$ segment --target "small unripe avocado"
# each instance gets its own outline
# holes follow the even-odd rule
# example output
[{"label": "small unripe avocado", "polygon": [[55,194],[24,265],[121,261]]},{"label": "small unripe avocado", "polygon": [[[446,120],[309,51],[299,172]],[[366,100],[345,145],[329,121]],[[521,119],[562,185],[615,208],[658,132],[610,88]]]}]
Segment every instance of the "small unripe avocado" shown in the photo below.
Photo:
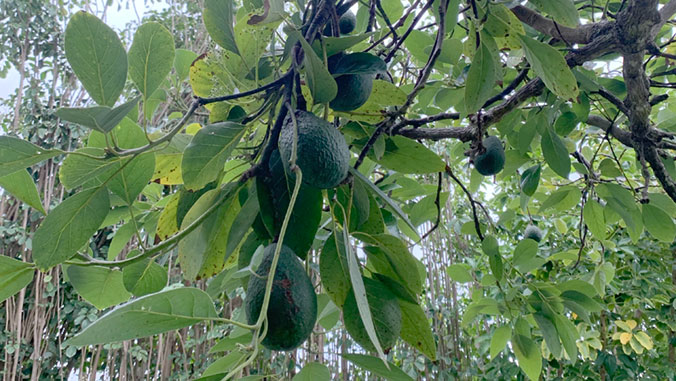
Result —
[{"label": "small unripe avocado", "polygon": [[[300,168],[303,174],[302,179],[306,184],[323,189],[333,188],[339,185],[347,176],[350,156],[349,149],[342,134],[331,124],[309,112],[296,110],[295,114],[298,130],[297,155],[296,163]],[[287,167],[292,154],[294,138],[294,123],[289,114],[284,122],[279,139],[279,150],[282,158]]]},{"label": "small unripe avocado", "polygon": [[491,136],[483,140],[482,144],[485,149],[485,152],[475,157],[474,162],[474,166],[481,175],[486,176],[494,175],[500,172],[504,168],[505,158],[505,152],[501,140],[495,136]]},{"label": "small unripe avocado", "polygon": [[540,242],[543,238],[543,234],[541,230],[537,227],[533,225],[528,225],[524,232],[524,239],[532,239],[536,241],[536,242]]},{"label": "small unripe avocado", "polygon": [[339,29],[341,34],[348,34],[355,30],[356,24],[356,16],[352,11],[347,11],[340,17],[339,22]]},{"label": "small unripe avocado", "polygon": [[[282,246],[271,291],[267,314],[267,333],[262,343],[267,349],[288,351],[296,348],[306,341],[313,329],[317,316],[317,300],[313,285],[303,267],[293,251],[286,246]],[[251,275],[248,285],[245,306],[248,324],[255,324],[259,316],[263,302],[267,280],[277,244],[271,244],[265,248],[262,261],[256,273],[258,276]]]},{"label": "small unripe avocado", "polygon": [[[377,337],[383,350],[387,350],[393,346],[400,335],[402,323],[402,314],[396,297],[389,291],[387,287],[380,282],[369,278],[363,278],[367,299],[374,324]],[[352,290],[350,290],[343,307],[343,314],[346,329],[352,338],[365,349],[372,352],[377,350],[371,341],[361,319],[357,305],[356,299]]]}]

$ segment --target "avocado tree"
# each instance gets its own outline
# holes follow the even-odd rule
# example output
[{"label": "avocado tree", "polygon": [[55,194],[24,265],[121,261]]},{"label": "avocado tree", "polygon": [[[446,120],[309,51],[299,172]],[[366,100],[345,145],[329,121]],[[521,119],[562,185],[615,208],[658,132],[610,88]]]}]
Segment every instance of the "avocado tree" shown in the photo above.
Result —
[{"label": "avocado tree", "polygon": [[[172,377],[178,370],[158,365],[164,360],[184,364],[180,378],[228,379],[294,376],[299,379],[359,378],[363,371],[387,379],[523,378],[664,379],[676,377],[676,110],[668,90],[673,87],[676,32],[669,21],[676,12],[676,0],[531,0],[527,1],[459,0],[296,0],[206,0],[181,12],[200,14],[200,22],[180,31],[165,17],[148,18],[135,27],[126,47],[119,34],[93,13],[79,11],[71,15],[53,50],[54,63],[81,87],[84,105],[52,96],[45,117],[60,138],[35,143],[20,127],[21,94],[0,142],[1,215],[10,196],[25,212],[22,243],[5,241],[0,263],[0,299],[23,306],[25,287],[41,283],[73,291],[96,309],[75,329],[55,318],[59,349],[80,355],[79,373],[115,375],[113,351],[143,342],[131,366],[139,377]],[[148,358],[175,331],[183,359],[158,354],[155,366]],[[30,371],[5,374],[39,376],[42,355],[34,348]],[[340,340],[340,359],[325,355],[326,340]],[[6,359],[21,343],[3,342],[5,370],[18,367]],[[63,201],[44,199],[48,187],[62,186]],[[189,341],[210,343],[205,351],[188,352]],[[17,50],[25,63],[29,38]],[[205,44],[185,45],[201,35]],[[38,170],[44,161],[51,163],[48,172]]]}]

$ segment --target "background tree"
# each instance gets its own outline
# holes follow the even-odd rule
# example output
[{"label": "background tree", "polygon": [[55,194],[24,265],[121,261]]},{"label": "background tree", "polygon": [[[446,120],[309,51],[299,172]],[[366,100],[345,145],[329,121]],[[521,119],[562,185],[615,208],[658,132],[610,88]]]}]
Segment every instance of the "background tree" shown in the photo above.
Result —
[{"label": "background tree", "polygon": [[[476,0],[295,2],[243,0],[169,6],[118,33],[102,21],[114,8],[81,2],[86,13],[55,3],[25,1],[1,7],[3,70],[11,66],[20,73],[20,85],[14,97],[7,99],[0,145],[0,213],[3,217],[0,292],[3,302],[2,366],[4,379],[101,375],[107,378],[213,379],[268,376],[316,379],[356,379],[372,375],[389,379],[524,378],[673,379],[676,342],[676,217],[675,112],[668,92],[673,85],[674,1],[498,1]],[[267,318],[265,300],[260,315],[246,316],[247,283],[283,253],[279,240],[300,258],[282,256],[281,272],[300,259],[317,292],[317,325],[300,348],[285,352],[266,349],[264,340],[276,320]],[[337,154],[345,139],[350,151],[349,175]],[[276,305],[274,283],[266,281],[260,297]],[[339,136],[325,147],[320,134]],[[328,174],[323,164],[338,160]],[[306,134],[308,127],[330,132]]]}]

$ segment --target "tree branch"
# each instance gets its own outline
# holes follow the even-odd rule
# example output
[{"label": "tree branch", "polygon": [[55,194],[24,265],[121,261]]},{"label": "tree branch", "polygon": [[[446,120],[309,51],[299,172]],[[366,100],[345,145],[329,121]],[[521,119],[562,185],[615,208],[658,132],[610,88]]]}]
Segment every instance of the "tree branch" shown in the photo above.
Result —
[{"label": "tree branch", "polygon": [[579,43],[585,44],[591,42],[597,24],[591,24],[580,26],[576,28],[572,28],[557,24],[553,21],[526,7],[519,5],[510,10],[518,17],[516,18],[540,32],[550,36],[567,42],[572,44]]}]

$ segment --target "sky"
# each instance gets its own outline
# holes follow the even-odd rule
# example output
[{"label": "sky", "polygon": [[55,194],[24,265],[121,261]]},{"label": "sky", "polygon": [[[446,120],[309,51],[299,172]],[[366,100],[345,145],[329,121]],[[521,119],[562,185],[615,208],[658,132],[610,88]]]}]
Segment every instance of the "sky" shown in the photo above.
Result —
[{"label": "sky", "polygon": [[[106,24],[118,31],[124,28],[127,23],[137,20],[137,17],[131,4],[132,3],[136,3],[136,8],[140,15],[143,15],[147,10],[164,8],[167,5],[161,2],[157,3],[146,4],[144,0],[129,0],[129,8],[124,7],[118,11],[116,5],[109,8],[106,20]],[[15,92],[19,84],[19,73],[15,69],[11,69],[5,78],[0,78],[0,98],[6,98]],[[4,63],[0,60],[0,67]]]}]

